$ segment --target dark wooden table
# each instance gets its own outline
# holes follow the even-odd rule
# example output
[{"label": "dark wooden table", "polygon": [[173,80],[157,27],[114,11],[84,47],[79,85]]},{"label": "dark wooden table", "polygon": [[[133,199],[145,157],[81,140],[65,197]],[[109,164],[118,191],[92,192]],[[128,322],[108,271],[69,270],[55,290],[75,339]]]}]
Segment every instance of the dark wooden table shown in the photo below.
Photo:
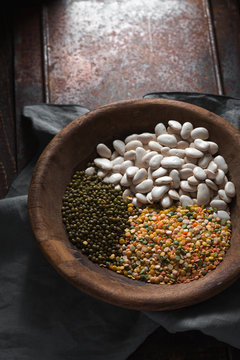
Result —
[{"label": "dark wooden table", "polygon": [[[81,104],[91,109],[116,100],[142,97],[146,93],[158,91],[182,91],[211,93],[240,97],[240,8],[238,0],[87,0],[83,1],[71,0],[54,0],[45,2],[37,1],[22,1],[13,7],[13,2],[1,13],[0,50],[0,198],[4,197],[12,181],[33,155],[30,150],[28,133],[29,129],[21,121],[21,110],[23,105],[47,102],[59,104]],[[128,360],[183,359],[240,359],[240,351],[199,332],[190,332],[171,334],[160,328],[146,340],[143,345]]]}]

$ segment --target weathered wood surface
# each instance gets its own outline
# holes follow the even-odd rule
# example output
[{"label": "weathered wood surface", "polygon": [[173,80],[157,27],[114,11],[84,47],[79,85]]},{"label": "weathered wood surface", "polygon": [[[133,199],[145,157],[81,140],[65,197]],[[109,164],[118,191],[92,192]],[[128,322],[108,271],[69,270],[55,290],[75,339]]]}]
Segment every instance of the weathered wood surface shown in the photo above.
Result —
[{"label": "weathered wood surface", "polygon": [[140,97],[148,92],[163,91],[190,91],[216,93],[222,93],[222,87],[219,66],[216,55],[216,46],[211,27],[212,21],[208,1],[175,0],[165,1],[117,0],[106,2],[93,0],[89,1],[63,1],[60,5],[54,2],[44,10],[44,25],[47,35],[47,58],[45,63],[48,79],[50,100],[56,103],[81,103],[92,109],[96,108],[100,105],[119,100]]},{"label": "weathered wood surface", "polygon": [[17,172],[16,159],[16,143],[15,128],[14,109],[13,86],[13,71],[12,73],[13,61],[12,36],[11,28],[6,19],[2,18],[0,22],[0,198],[6,194],[9,185],[13,180]]},{"label": "weathered wood surface", "polygon": [[[1,12],[0,51],[0,198],[4,196],[17,173],[33,155],[28,146],[28,130],[21,122],[20,114],[23,105],[43,102],[70,103],[79,102],[92,109],[112,100],[141,96],[148,91],[198,91],[227,94],[231,96],[240,97],[240,84],[239,79],[240,65],[240,31],[239,0],[201,0],[165,1],[160,10],[155,13],[156,1],[138,2],[138,14],[130,1],[113,1],[105,3],[101,1],[48,1],[43,5],[40,0],[18,2],[15,13],[9,4],[9,14]],[[240,359],[239,351],[228,347],[226,359]],[[164,359],[164,353],[157,347],[155,359]],[[117,5],[120,10],[115,19],[108,16],[115,13]],[[182,359],[176,350],[173,359]],[[146,354],[137,359],[150,359]],[[225,355],[225,346],[222,351]]]}]

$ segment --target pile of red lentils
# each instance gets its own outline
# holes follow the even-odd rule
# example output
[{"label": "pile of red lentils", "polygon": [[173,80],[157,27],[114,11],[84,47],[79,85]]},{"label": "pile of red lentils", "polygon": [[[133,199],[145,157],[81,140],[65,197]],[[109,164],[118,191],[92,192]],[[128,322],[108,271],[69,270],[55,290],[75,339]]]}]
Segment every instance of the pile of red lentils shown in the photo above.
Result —
[{"label": "pile of red lentils", "polygon": [[231,221],[214,217],[214,209],[210,207],[206,208],[195,205],[184,208],[180,206],[174,206],[168,209],[162,209],[157,206],[152,205],[138,210],[137,214],[133,204],[129,202],[128,211],[134,215],[129,217],[129,225],[125,230],[125,235],[119,239],[118,252],[110,255],[109,261],[101,265],[126,276],[130,278],[156,284],[167,284],[188,283],[204,276],[209,272],[215,269],[218,264],[222,261],[230,245],[231,231]]}]

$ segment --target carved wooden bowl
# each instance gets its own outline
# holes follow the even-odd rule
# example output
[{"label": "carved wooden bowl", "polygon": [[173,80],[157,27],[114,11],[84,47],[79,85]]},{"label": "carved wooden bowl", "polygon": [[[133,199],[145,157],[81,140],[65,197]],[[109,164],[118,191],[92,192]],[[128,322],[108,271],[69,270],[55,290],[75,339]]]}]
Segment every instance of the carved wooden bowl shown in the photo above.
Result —
[{"label": "carved wooden bowl", "polygon": [[[135,99],[137,100],[122,101],[107,105],[90,112],[72,122],[56,135],[41,155],[34,171],[29,192],[29,215],[32,228],[37,241],[48,260],[62,276],[80,290],[92,296],[115,305],[131,309],[142,310],[167,310],[180,308],[201,302],[219,293],[235,281],[240,276],[240,223],[239,219],[240,207],[240,163],[239,159],[240,149],[240,133],[231,125],[221,118],[206,110],[196,106],[177,101],[158,99]],[[164,285],[152,284],[130,279],[93,263],[77,249],[73,247],[68,238],[63,225],[61,215],[62,198],[66,187],[75,169],[85,168],[87,162],[96,156],[95,149],[99,142],[110,143],[115,139],[123,138],[132,133],[149,132],[153,131],[155,125],[159,122],[167,123],[168,119],[174,119],[182,123],[186,121],[192,122],[194,127],[203,126],[209,130],[211,140],[216,142],[219,146],[219,153],[223,155],[229,167],[228,177],[235,183],[237,195],[231,204],[232,236],[231,245],[222,263],[204,277],[186,284]]]}]

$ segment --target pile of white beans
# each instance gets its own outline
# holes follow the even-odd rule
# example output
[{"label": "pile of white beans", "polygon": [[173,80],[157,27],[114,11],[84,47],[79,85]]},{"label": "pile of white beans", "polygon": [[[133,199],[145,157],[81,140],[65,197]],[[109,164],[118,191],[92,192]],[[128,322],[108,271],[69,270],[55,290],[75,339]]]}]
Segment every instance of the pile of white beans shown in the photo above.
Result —
[{"label": "pile of white beans", "polygon": [[[134,205],[139,207],[143,204],[160,203],[163,208],[168,208],[177,200],[183,208],[194,204],[210,206],[217,209],[216,216],[229,219],[228,206],[235,194],[235,185],[227,179],[228,166],[224,158],[220,155],[216,155],[218,151],[218,145],[214,142],[208,140],[209,136],[208,130],[202,126],[194,128],[190,122],[180,123],[174,120],[169,120],[167,129],[163,123],[159,123],[155,126],[154,133],[145,132],[140,134],[132,134],[124,140],[113,140],[113,152],[103,143],[97,144],[97,152],[100,157],[94,159],[94,163],[97,169],[97,175],[101,177],[105,183],[114,184],[116,188],[125,187],[122,197],[132,196]],[[94,167],[88,167],[84,172],[89,175],[93,175],[96,171]]]}]

